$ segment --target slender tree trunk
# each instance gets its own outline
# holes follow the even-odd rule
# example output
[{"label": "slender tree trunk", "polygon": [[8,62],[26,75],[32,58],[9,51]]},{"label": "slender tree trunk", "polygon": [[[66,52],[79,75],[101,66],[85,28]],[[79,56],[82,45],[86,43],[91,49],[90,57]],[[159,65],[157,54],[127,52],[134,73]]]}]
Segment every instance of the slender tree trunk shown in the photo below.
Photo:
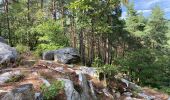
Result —
[{"label": "slender tree trunk", "polygon": [[79,43],[80,47],[80,51],[79,49],[81,57],[81,62],[82,60],[83,65],[85,65],[85,55],[84,42],[84,38],[82,28],[80,31],[79,37],[80,43],[79,41],[80,45]]},{"label": "slender tree trunk", "polygon": [[44,4],[44,0],[41,0],[41,9],[43,9]]},{"label": "slender tree trunk", "polygon": [[57,19],[56,16],[57,18],[56,13],[56,7],[55,0],[52,0],[52,11],[53,19],[56,20]]},{"label": "slender tree trunk", "polygon": [[12,40],[11,35],[10,23],[9,16],[9,5],[8,0],[5,0],[4,2],[5,4],[4,9],[5,7],[6,16],[7,24],[8,34],[8,38],[9,40],[8,41],[11,46],[14,46],[12,45],[12,41],[11,38]]}]

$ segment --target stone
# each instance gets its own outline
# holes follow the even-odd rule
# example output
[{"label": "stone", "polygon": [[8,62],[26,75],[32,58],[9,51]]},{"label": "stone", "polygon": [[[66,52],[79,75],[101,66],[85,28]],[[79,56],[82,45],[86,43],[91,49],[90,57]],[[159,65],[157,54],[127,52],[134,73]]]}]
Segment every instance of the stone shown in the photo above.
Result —
[{"label": "stone", "polygon": [[134,83],[128,81],[128,80],[121,78],[123,79],[120,79],[122,83],[126,84],[126,88],[127,88],[134,91],[142,91],[142,88]]},{"label": "stone", "polygon": [[123,95],[130,97],[133,95],[131,92],[124,92]]},{"label": "stone", "polygon": [[25,84],[18,87],[19,88],[14,89],[10,92],[6,94],[5,95],[2,99],[3,100],[34,100],[35,99],[34,94],[33,85],[31,84]]},{"label": "stone", "polygon": [[43,100],[43,95],[40,93],[35,93],[35,100]]},{"label": "stone", "polygon": [[155,100],[155,96],[151,96],[144,93],[138,93],[138,97],[139,96],[145,99],[146,100]]},{"label": "stone", "polygon": [[4,38],[0,36],[0,42],[2,43],[6,43],[5,39]]},{"label": "stone", "polygon": [[17,57],[17,52],[15,48],[11,47],[8,45],[4,43],[1,43],[0,41],[0,64],[5,63],[7,63],[12,62],[12,63],[16,61]]},{"label": "stone", "polygon": [[88,81],[90,86],[90,90],[92,95],[93,100],[97,100],[97,96],[96,96],[94,88],[91,80]]},{"label": "stone", "polygon": [[80,66],[80,71],[85,74],[87,74],[93,77],[97,77],[96,78],[98,77],[97,70],[95,68],[91,67],[82,66],[81,68]]},{"label": "stone", "polygon": [[42,59],[45,60],[54,60],[54,51],[46,51],[48,52],[44,52],[42,56]]},{"label": "stone", "polygon": [[9,71],[11,72],[6,72],[0,75],[0,85],[4,83],[8,80],[14,76],[21,75],[21,72],[19,71]]},{"label": "stone", "polygon": [[81,99],[82,100],[89,100],[90,98],[89,91],[90,89],[88,85],[88,82],[85,75],[80,71],[76,71],[76,75],[77,73],[79,77],[80,86],[82,87],[82,92],[80,93]]},{"label": "stone", "polygon": [[58,80],[63,81],[64,81],[64,88],[67,99],[68,100],[82,100],[80,99],[80,95],[74,88],[74,86],[72,81],[68,79],[59,78]]},{"label": "stone", "polygon": [[108,90],[108,89],[104,88],[105,89],[102,89],[104,94],[108,97],[109,97],[113,99],[114,98],[112,94],[111,95],[109,91]]},{"label": "stone", "polygon": [[40,78],[40,81],[41,79],[43,83],[48,87],[51,85],[48,81],[49,80],[43,79],[45,78]]},{"label": "stone", "polygon": [[66,48],[65,48],[57,50],[48,51],[43,53],[43,58],[42,56],[43,60],[53,60],[66,64],[71,64],[78,63],[80,60],[80,56],[78,50],[74,48],[68,47]]},{"label": "stone", "polygon": [[80,60],[80,56],[78,50],[74,48],[68,47],[69,48],[65,48],[57,50],[54,52],[54,60],[57,61],[61,62],[65,64],[69,64],[78,63]]}]

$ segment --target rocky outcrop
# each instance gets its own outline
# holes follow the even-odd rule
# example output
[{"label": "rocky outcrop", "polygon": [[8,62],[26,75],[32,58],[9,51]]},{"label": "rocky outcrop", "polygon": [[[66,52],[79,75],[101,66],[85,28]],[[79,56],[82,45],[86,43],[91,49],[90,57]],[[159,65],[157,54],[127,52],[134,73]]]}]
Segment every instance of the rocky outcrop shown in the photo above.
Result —
[{"label": "rocky outcrop", "polygon": [[67,48],[60,49],[58,50],[48,51],[43,53],[43,60],[53,60],[66,64],[76,63],[80,61],[80,56],[77,49],[69,47]]},{"label": "rocky outcrop", "polygon": [[5,95],[2,99],[3,100],[34,100],[35,99],[35,95],[33,89],[33,85],[31,84],[25,84],[18,87],[19,88],[14,89],[10,92]]},{"label": "rocky outcrop", "polygon": [[12,62],[12,63],[16,61],[17,57],[17,52],[15,48],[11,47],[8,45],[4,43],[1,43],[0,41],[0,64],[5,63],[7,63]]}]

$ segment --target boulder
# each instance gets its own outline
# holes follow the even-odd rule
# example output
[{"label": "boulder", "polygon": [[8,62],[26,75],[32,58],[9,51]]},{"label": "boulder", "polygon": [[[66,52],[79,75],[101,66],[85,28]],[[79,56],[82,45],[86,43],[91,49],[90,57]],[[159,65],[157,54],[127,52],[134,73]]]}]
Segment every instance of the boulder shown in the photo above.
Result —
[{"label": "boulder", "polygon": [[42,56],[42,59],[45,60],[54,60],[54,51],[46,51],[48,52],[44,52]]},{"label": "boulder", "polygon": [[80,61],[80,56],[77,49],[69,47],[61,49],[57,50],[49,51],[43,53],[43,60],[53,60],[64,63],[65,64],[71,64],[76,63]]},{"label": "boulder", "polygon": [[67,79],[59,78],[61,79],[57,79],[59,80],[64,81],[64,87],[65,93],[67,97],[67,100],[81,100],[80,97],[80,95],[74,88],[73,82],[71,80]]},{"label": "boulder", "polygon": [[0,42],[2,43],[6,43],[5,39],[4,38],[0,36]]},{"label": "boulder", "polygon": [[25,84],[18,87],[19,88],[14,89],[10,92],[5,95],[2,99],[3,100],[34,100],[35,99],[35,95],[33,89],[33,85],[31,84]]},{"label": "boulder", "polygon": [[0,41],[0,64],[5,63],[11,62],[15,62],[17,58],[17,52],[15,48],[11,47],[8,45],[4,43],[1,43]]},{"label": "boulder", "polygon": [[9,71],[11,72],[6,72],[0,75],[0,85],[1,85],[14,76],[21,75],[21,72],[19,71]]}]

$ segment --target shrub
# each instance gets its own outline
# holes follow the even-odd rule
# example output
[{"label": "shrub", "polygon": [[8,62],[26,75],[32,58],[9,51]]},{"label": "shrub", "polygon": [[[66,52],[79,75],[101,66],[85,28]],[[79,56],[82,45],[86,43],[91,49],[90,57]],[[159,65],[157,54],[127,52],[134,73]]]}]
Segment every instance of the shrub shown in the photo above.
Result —
[{"label": "shrub", "polygon": [[55,99],[55,98],[59,92],[59,91],[63,89],[64,87],[63,81],[54,81],[48,88],[44,83],[41,87],[41,91],[43,95],[44,100],[51,100]]},{"label": "shrub", "polygon": [[34,52],[36,56],[41,56],[44,51],[52,50],[56,50],[63,47],[63,46],[56,45],[54,44],[39,44],[37,47],[36,51]]},{"label": "shrub", "polygon": [[21,54],[24,53],[28,52],[30,49],[28,46],[24,46],[23,44],[18,44],[16,47],[17,52]]}]

